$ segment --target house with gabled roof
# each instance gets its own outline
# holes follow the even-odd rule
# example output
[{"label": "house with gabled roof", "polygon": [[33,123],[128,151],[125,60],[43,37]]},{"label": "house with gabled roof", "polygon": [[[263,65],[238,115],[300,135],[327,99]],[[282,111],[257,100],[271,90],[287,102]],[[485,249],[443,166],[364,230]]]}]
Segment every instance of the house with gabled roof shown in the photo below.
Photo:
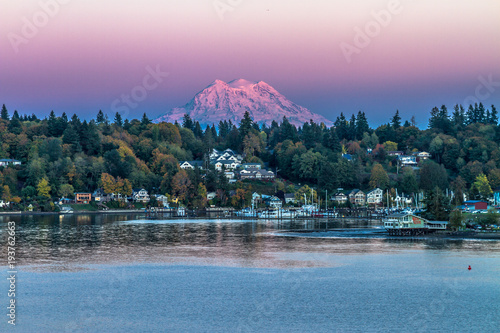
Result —
[{"label": "house with gabled roof", "polygon": [[343,192],[339,191],[339,192],[333,194],[330,198],[333,202],[334,201],[339,204],[343,204],[347,202],[349,199],[348,195],[347,195]]},{"label": "house with gabled roof", "polygon": [[150,197],[147,190],[146,190],[142,188],[140,189],[133,189],[132,194],[132,199],[134,202],[138,202],[147,203],[150,201]]},{"label": "house with gabled roof", "polygon": [[382,203],[383,201],[383,190],[381,190],[380,188],[376,188],[366,193],[366,201],[368,205],[378,205]]},{"label": "house with gabled roof", "polygon": [[180,161],[179,164],[180,168],[183,169],[190,169],[194,170],[197,167],[203,170],[204,162],[200,160],[196,160],[194,161]]},{"label": "house with gabled roof", "polygon": [[366,196],[364,192],[358,189],[353,189],[349,194],[349,201],[352,202],[350,203],[358,206],[362,206],[365,205],[366,201]]}]

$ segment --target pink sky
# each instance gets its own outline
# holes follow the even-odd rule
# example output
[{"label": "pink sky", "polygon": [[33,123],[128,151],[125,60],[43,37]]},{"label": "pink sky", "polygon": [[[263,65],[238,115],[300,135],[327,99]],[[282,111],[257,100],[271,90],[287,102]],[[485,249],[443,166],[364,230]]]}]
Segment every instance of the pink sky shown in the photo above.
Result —
[{"label": "pink sky", "polygon": [[[222,1],[202,0],[154,1],[62,1],[53,15],[46,15],[41,3],[55,4],[57,0],[9,1],[2,5],[2,24],[0,28],[0,103],[5,103],[10,111],[47,115],[52,109],[58,113],[78,114],[83,118],[93,117],[99,109],[114,115],[112,103],[142,84],[148,68],[159,67],[170,74],[133,107],[128,107],[127,117],[139,117],[144,112],[153,117],[187,102],[199,91],[216,79],[227,81],[238,78],[267,82],[294,102],[334,120],[341,111],[349,115],[364,110],[373,126],[384,123],[398,108],[406,120],[415,115],[421,126],[425,126],[429,110],[436,105],[447,104],[449,108],[471,96],[487,105],[500,104],[500,83],[479,96],[475,92],[481,78],[500,82],[500,2],[490,1],[443,0],[438,2],[427,0],[400,1],[398,6],[388,1],[266,1],[260,0]],[[399,8],[371,39],[369,45],[361,48],[347,61],[341,47],[342,43],[355,46],[355,28],[365,29],[376,22],[372,13],[393,8]],[[31,36],[22,35],[26,20],[41,27]],[[216,10],[215,4],[226,4],[227,11],[221,13]]]}]

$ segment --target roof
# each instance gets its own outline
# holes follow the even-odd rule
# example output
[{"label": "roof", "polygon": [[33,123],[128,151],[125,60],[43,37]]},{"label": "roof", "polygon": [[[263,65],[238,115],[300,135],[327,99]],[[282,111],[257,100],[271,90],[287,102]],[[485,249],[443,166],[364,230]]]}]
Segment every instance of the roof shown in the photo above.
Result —
[{"label": "roof", "polygon": [[285,193],[284,196],[284,198],[295,198],[295,194],[293,193]]},{"label": "roof", "polygon": [[367,195],[372,193],[376,191],[383,191],[379,188],[376,188],[367,192]]},{"label": "roof", "polygon": [[487,203],[486,201],[478,200],[467,200],[469,201],[465,201],[464,204],[480,203]]}]

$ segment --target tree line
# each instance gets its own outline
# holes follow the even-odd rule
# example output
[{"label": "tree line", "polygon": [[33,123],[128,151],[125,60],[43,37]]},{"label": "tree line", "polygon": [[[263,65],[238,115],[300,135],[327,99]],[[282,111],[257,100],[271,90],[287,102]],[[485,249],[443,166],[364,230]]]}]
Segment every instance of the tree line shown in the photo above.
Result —
[{"label": "tree line", "polygon": [[[21,116],[16,110],[11,115],[3,104],[0,117],[0,157],[21,160],[22,166],[4,167],[0,172],[0,191],[4,200],[13,202],[21,207],[31,202],[44,211],[54,209],[51,203],[54,198],[71,196],[75,192],[92,192],[97,188],[118,189],[126,195],[133,188],[145,188],[151,193],[171,195],[190,207],[203,207],[207,205],[206,192],[217,192],[213,204],[242,206],[248,205],[253,190],[280,195],[306,184],[322,192],[334,193],[338,188],[367,190],[377,187],[387,190],[410,193],[451,190],[461,199],[464,192],[470,198],[488,198],[495,187],[500,187],[500,133],[497,110],[493,104],[487,109],[480,103],[466,107],[455,105],[451,114],[445,105],[430,110],[428,128],[422,130],[416,126],[414,117],[403,121],[398,111],[383,125],[372,129],[365,113],[360,111],[347,118],[342,111],[331,128],[311,121],[299,127],[292,124],[284,117],[280,123],[274,121],[269,125],[256,123],[247,112],[238,125],[227,120],[204,128],[186,114],[181,122],[153,124],[145,113],[141,119],[123,119],[117,112],[111,121],[100,109],[93,120],[81,120],[77,115],[57,115],[53,110],[47,118],[39,119],[35,114]],[[230,185],[223,173],[216,171],[208,161],[208,155],[214,148],[222,150],[230,148],[244,155],[247,163],[259,163],[277,172],[279,179],[272,183],[240,181]],[[419,169],[401,168],[392,151],[400,151],[408,155],[424,151],[431,153],[431,159],[419,162]],[[203,160],[206,170],[183,170],[179,168],[179,161]]]}]

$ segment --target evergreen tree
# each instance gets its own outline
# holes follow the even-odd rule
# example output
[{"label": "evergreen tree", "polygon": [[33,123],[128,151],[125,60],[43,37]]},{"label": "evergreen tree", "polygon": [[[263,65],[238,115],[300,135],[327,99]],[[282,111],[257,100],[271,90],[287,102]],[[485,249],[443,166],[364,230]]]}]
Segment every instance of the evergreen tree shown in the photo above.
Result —
[{"label": "evergreen tree", "polygon": [[485,123],[486,123],[486,118],[484,105],[480,102],[478,107],[477,110],[477,115],[478,113],[477,119],[478,117],[478,122]]},{"label": "evergreen tree", "polygon": [[125,119],[123,126],[123,127],[127,132],[131,127],[131,125],[128,119]]},{"label": "evergreen tree", "polygon": [[203,136],[203,131],[202,131],[200,123],[197,121],[196,121],[194,126],[194,130],[193,132],[196,137],[201,139]]},{"label": "evergreen tree", "polygon": [[334,125],[337,131],[337,133],[339,140],[347,139],[348,135],[348,124],[346,119],[342,112],[341,111],[340,117],[339,115],[334,123]]},{"label": "evergreen tree", "polygon": [[239,126],[240,136],[243,138],[249,133],[252,127],[253,123],[253,121],[248,111],[245,111],[244,115],[241,121]]},{"label": "evergreen tree", "polygon": [[476,121],[474,109],[472,105],[469,105],[468,109],[466,113],[467,123],[467,125],[471,124],[476,123]]},{"label": "evergreen tree", "polygon": [[426,218],[430,220],[447,221],[449,217],[450,210],[450,206],[448,198],[444,195],[442,190],[438,187],[435,188],[427,193],[423,203],[426,205],[426,210],[423,215]]},{"label": "evergreen tree", "polygon": [[8,129],[10,133],[12,133],[16,135],[18,135],[22,133],[22,126],[19,115],[18,115],[17,111],[15,111],[11,120],[8,125]]},{"label": "evergreen tree", "polygon": [[395,129],[397,129],[401,127],[401,118],[399,114],[399,110],[398,109],[393,117],[392,116],[391,122],[391,126]]},{"label": "evergreen tree", "polygon": [[189,129],[193,131],[194,129],[194,124],[191,117],[190,117],[188,113],[184,114],[183,119],[182,127]]},{"label": "evergreen tree", "polygon": [[150,124],[151,124],[151,120],[147,117],[146,113],[144,113],[141,120],[141,125],[145,127]]},{"label": "evergreen tree", "polygon": [[494,105],[491,105],[490,121],[488,122],[491,124],[497,125],[498,123],[498,113]]},{"label": "evergreen tree", "polygon": [[114,119],[114,121],[115,125],[116,125],[121,128],[123,125],[122,117],[121,117],[120,113],[116,112]]},{"label": "evergreen tree", "polygon": [[10,119],[9,116],[7,109],[4,103],[2,106],[1,112],[1,116],[0,114],[1,119],[8,120]]},{"label": "evergreen tree", "polygon": [[354,114],[353,113],[349,122],[348,131],[348,140],[356,140],[357,138],[357,131],[356,118]]},{"label": "evergreen tree", "polygon": [[68,120],[67,116],[65,112],[64,111],[60,118],[59,116],[57,119],[56,127],[55,136],[59,137],[62,135],[68,124]]},{"label": "evergreen tree", "polygon": [[452,114],[452,121],[453,125],[459,127],[457,128],[462,128],[465,124],[465,112],[463,106],[461,105],[456,104],[454,107],[454,110]]},{"label": "evergreen tree", "polygon": [[103,112],[101,111],[103,110],[99,110],[98,115],[97,113],[96,120],[97,124],[101,124],[105,122],[105,117]]},{"label": "evergreen tree", "polygon": [[52,110],[49,115],[49,117],[47,121],[47,124],[49,136],[56,137],[58,136],[58,133],[57,128],[58,130],[57,118],[53,110]]}]

